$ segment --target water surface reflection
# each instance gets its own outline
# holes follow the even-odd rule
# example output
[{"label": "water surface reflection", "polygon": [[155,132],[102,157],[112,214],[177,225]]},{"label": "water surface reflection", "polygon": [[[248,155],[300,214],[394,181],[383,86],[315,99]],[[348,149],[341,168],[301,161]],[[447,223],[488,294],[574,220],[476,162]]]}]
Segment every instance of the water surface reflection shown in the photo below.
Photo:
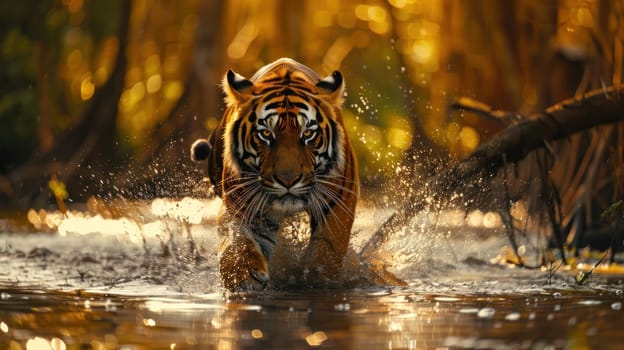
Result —
[{"label": "water surface reflection", "polygon": [[0,348],[17,349],[306,349],[313,347],[347,349],[617,349],[624,341],[624,333],[619,328],[624,316],[622,309],[623,296],[620,288],[602,292],[588,291],[565,292],[557,291],[519,295],[446,295],[423,294],[408,291],[364,290],[309,292],[276,292],[226,297],[220,294],[192,296],[138,297],[71,292],[57,292],[3,288],[0,303]]}]

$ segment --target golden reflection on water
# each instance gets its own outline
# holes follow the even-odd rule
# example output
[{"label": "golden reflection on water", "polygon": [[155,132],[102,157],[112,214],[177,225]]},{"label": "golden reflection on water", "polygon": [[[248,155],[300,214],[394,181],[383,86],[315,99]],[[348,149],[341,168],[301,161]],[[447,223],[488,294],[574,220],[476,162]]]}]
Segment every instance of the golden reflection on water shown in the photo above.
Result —
[{"label": "golden reflection on water", "polygon": [[[530,349],[535,348],[608,349],[624,341],[624,334],[616,330],[622,317],[622,293],[554,293],[542,292],[531,295],[435,295],[404,292],[368,291],[282,292],[226,297],[179,296],[162,298],[85,295],[52,292],[38,293],[12,290],[4,292],[0,307],[0,348],[14,350],[107,349],[187,349],[191,348],[230,349],[264,349],[269,348],[302,349],[313,347],[345,349],[423,349],[446,348]],[[104,307],[111,303],[118,306],[114,309]]]}]

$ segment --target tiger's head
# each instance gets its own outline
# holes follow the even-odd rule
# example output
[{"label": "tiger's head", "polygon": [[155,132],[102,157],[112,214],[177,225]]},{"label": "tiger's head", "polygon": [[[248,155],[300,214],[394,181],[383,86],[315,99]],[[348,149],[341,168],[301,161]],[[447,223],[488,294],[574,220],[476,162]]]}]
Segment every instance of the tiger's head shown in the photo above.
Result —
[{"label": "tiger's head", "polygon": [[[240,206],[251,207],[254,212],[267,207],[277,212],[290,213],[307,209],[315,216],[321,216],[327,205],[328,198],[339,197],[336,183],[344,181],[346,150],[348,146],[340,109],[343,101],[344,84],[342,75],[337,71],[322,79],[311,69],[291,59],[283,58],[263,67],[249,79],[229,70],[223,80],[223,87],[226,97],[228,121],[223,134],[224,194],[231,197]],[[248,216],[257,213],[244,213]]]}]

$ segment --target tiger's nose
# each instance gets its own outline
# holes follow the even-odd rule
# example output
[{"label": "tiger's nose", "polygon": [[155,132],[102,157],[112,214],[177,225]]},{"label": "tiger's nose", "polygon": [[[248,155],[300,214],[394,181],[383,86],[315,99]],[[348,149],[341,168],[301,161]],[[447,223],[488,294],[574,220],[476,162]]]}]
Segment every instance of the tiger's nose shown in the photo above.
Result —
[{"label": "tiger's nose", "polygon": [[302,175],[300,174],[289,172],[281,172],[283,173],[275,174],[275,177],[274,175],[276,181],[281,184],[287,188],[289,188],[293,186],[301,179]]}]

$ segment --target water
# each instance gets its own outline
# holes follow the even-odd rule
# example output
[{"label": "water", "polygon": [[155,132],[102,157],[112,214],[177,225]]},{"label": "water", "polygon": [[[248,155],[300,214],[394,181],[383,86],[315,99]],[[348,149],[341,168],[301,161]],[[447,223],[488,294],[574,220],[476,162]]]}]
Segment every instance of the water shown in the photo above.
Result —
[{"label": "water", "polygon": [[[218,239],[215,218],[219,200],[199,201],[186,198],[180,201],[160,200],[103,207],[95,202],[64,217],[57,213],[29,213],[29,219],[38,229],[26,234],[21,226],[4,219],[0,236],[0,349],[307,349],[312,348],[359,349],[619,349],[624,340],[621,324],[624,319],[624,278],[616,274],[597,271],[585,286],[574,284],[574,272],[561,268],[551,275],[548,271],[519,269],[497,263],[505,253],[506,239],[494,214],[450,212],[418,215],[409,227],[395,235],[377,257],[409,285],[402,287],[383,287],[362,283],[351,275],[359,273],[352,269],[342,288],[323,290],[295,290],[275,285],[265,292],[230,295],[221,289],[216,269]],[[359,249],[391,210],[363,204],[356,221],[353,249]],[[289,248],[278,253],[273,271],[283,280],[297,271],[296,254],[299,238],[305,240],[305,230],[296,228],[283,238]],[[540,241],[528,238],[519,243],[527,248],[527,260]],[[357,254],[352,252],[348,259],[357,263]]]},{"label": "water", "polygon": [[21,289],[4,291],[0,303],[0,327],[3,333],[0,337],[0,347],[4,349],[20,344],[21,348],[44,349],[26,345],[37,340],[62,342],[67,349],[85,348],[104,349],[191,349],[306,349],[316,346],[339,349],[613,349],[621,347],[624,335],[620,328],[622,319],[622,296],[611,292],[573,292],[569,293],[547,292],[507,295],[490,295],[426,294],[404,290],[364,290],[309,292],[276,292],[226,299],[220,294],[164,296],[124,296],[112,294],[44,291]]}]

